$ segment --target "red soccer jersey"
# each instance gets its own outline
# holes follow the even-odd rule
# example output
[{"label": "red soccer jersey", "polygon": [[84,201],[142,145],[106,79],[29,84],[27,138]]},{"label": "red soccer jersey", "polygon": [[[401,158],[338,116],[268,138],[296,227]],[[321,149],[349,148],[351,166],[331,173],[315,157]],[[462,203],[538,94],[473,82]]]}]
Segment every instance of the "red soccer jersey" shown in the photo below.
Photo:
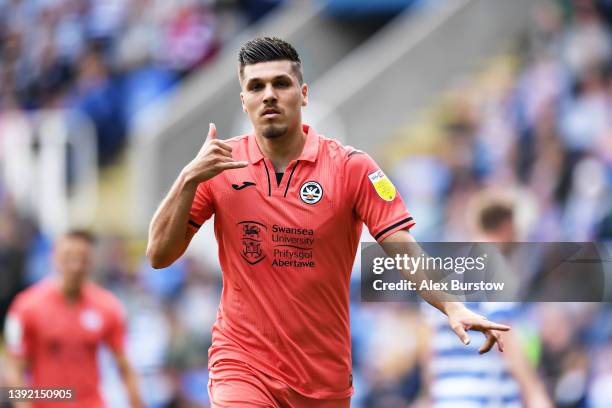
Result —
[{"label": "red soccer jersey", "polygon": [[225,172],[199,185],[191,208],[190,225],[195,230],[215,213],[215,230],[223,276],[223,289],[209,353],[209,367],[221,359],[240,360],[273,377],[281,380],[303,395],[314,398],[345,398],[352,394],[349,312],[349,287],[351,271],[364,222],[378,241],[398,230],[411,227],[414,223],[401,198],[385,175],[368,155],[317,134],[309,126],[303,125],[307,138],[302,154],[288,165],[278,185],[271,161],[263,157],[253,134],[230,139],[233,159],[248,161],[248,167]]},{"label": "red soccer jersey", "polygon": [[80,298],[74,303],[70,303],[62,293],[56,281],[48,278],[19,294],[11,306],[6,323],[7,344],[9,352],[27,358],[31,375],[31,387],[74,388],[75,397],[73,401],[63,403],[53,402],[39,402],[33,405],[38,408],[65,406],[103,408],[104,404],[98,389],[99,383],[99,375],[97,361],[97,351],[101,343],[106,343],[113,351],[122,352],[124,340],[124,316],[122,308],[116,297],[106,290],[92,283],[87,283],[82,289]]}]

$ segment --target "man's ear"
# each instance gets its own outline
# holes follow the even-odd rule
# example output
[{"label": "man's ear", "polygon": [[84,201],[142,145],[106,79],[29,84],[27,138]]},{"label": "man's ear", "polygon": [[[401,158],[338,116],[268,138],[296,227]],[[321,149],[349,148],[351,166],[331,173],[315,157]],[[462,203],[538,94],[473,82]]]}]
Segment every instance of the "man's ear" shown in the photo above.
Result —
[{"label": "man's ear", "polygon": [[305,82],[301,87],[302,96],[303,96],[302,102],[302,106],[307,106],[308,102],[308,86]]},{"label": "man's ear", "polygon": [[243,92],[240,92],[240,96],[242,108],[243,112],[247,112],[245,105]]}]

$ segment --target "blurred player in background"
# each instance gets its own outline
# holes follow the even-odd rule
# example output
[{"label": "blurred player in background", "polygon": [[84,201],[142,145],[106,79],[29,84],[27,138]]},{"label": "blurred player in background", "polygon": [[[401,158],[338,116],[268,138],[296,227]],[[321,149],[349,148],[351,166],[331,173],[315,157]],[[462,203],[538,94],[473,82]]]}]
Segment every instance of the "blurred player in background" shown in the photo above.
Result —
[{"label": "blurred player in background", "polygon": [[[475,347],[457,347],[453,333],[443,319],[430,306],[425,305],[424,309],[429,318],[431,329],[430,350],[425,359],[425,377],[431,405],[437,408],[453,408],[460,407],[471,408],[502,407],[552,408],[552,404],[534,368],[528,360],[519,340],[514,332],[504,333],[504,353],[478,356]],[[511,201],[497,194],[486,193],[477,196],[474,201],[475,242],[505,243],[516,242],[517,235],[514,217],[514,207]],[[470,302],[469,308],[493,320],[511,324],[519,312],[516,304],[509,302]]]},{"label": "blurred player in background", "polygon": [[[181,256],[202,224],[214,214],[216,235],[223,274],[223,291],[209,351],[209,391],[213,407],[272,406],[295,407],[348,407],[353,393],[349,315],[349,281],[363,223],[389,254],[395,252],[390,244],[402,245],[415,242],[408,231],[414,223],[395,187],[368,155],[317,134],[313,128],[302,123],[301,110],[308,103],[308,86],[303,82],[300,57],[290,44],[275,38],[257,38],[245,44],[239,52],[239,75],[242,107],[252,123],[254,132],[224,141],[217,139],[215,124],[210,125],[208,135],[198,154],[182,171],[151,221],[147,254],[154,268],[167,267]],[[449,323],[463,342],[468,343],[467,329],[484,331],[487,339],[481,351],[488,351],[498,339],[497,330],[508,330],[507,326],[497,325],[470,311],[459,303],[445,303],[428,298],[433,305],[448,316]]]},{"label": "blurred player in background", "polygon": [[85,231],[72,230],[60,237],[54,247],[53,256],[54,275],[32,286],[19,294],[11,305],[5,326],[5,337],[9,354],[8,385],[15,387],[71,388],[75,399],[69,402],[41,402],[19,405],[39,408],[65,406],[74,406],[92,408],[106,407],[99,392],[99,375],[97,356],[100,346],[107,345],[111,350],[126,388],[131,406],[135,408],[143,406],[139,396],[136,376],[129,363],[124,352],[125,321],[122,307],[114,295],[90,281],[89,277],[93,264],[93,237]]}]

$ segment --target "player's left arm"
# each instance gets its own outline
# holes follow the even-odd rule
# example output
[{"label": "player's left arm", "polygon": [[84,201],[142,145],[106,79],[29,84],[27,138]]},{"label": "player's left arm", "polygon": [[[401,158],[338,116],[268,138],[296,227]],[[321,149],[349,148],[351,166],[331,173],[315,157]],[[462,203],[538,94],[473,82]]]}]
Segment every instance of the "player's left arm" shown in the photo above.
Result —
[{"label": "player's left arm", "polygon": [[113,355],[123,382],[126,388],[130,405],[133,408],[144,408],[144,405],[140,397],[138,386],[138,382],[136,373],[129,362],[124,352],[113,351]]},{"label": "player's left arm", "polygon": [[107,297],[108,315],[108,325],[104,340],[106,344],[111,350],[123,383],[124,383],[131,408],[145,408],[140,396],[137,374],[130,363],[125,353],[124,344],[125,344],[126,322],[125,312],[118,299],[113,296]]},{"label": "player's left arm", "polygon": [[[344,170],[346,189],[345,195],[353,204],[353,210],[357,218],[365,223],[373,236],[382,246],[386,253],[392,257],[410,254],[414,251],[419,250],[413,256],[418,257],[422,252],[408,230],[414,223],[395,187],[371,157],[357,150],[347,153]],[[451,327],[464,344],[468,344],[470,339],[466,331],[471,330],[481,331],[486,335],[486,341],[480,349],[481,354],[489,351],[497,341],[499,350],[503,350],[503,344],[500,339],[499,332],[510,330],[509,326],[502,325],[491,322],[485,318],[467,309],[461,302],[451,301],[453,298],[445,293],[422,290],[418,293],[429,303],[444,313],[448,318]],[[423,271],[416,270],[413,275],[407,276],[408,280],[419,282],[424,281],[426,277]]]},{"label": "player's left arm", "polygon": [[[499,351],[503,351],[503,342],[500,335],[501,332],[510,330],[510,326],[495,323],[490,321],[485,317],[475,313],[470,310],[461,302],[446,300],[440,297],[439,292],[424,290],[419,291],[421,297],[448,317],[450,327],[464,344],[469,344],[470,338],[466,331],[472,330],[481,332],[486,336],[486,340],[479,350],[480,354],[488,352],[497,342]],[[406,229],[402,229],[394,232],[379,242],[389,257],[411,253],[411,248],[415,248],[416,241]],[[407,279],[418,282],[425,279],[423,271],[416,271],[415,275],[406,275]],[[397,244],[408,244],[404,246]]]}]

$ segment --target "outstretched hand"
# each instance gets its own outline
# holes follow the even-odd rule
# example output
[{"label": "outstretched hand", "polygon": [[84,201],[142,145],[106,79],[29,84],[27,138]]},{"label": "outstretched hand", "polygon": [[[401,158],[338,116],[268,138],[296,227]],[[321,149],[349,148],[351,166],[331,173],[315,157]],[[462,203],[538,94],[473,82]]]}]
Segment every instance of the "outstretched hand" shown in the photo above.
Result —
[{"label": "outstretched hand", "polygon": [[221,140],[217,139],[217,131],[214,123],[210,123],[208,133],[201,148],[195,158],[187,165],[186,169],[191,176],[192,180],[198,183],[205,181],[217,175],[226,170],[247,167],[248,161],[235,161],[231,155],[232,149],[231,145]]},{"label": "outstretched hand", "polygon": [[506,325],[495,323],[490,321],[485,317],[475,313],[468,309],[462,304],[458,303],[456,307],[450,308],[447,312],[450,327],[465,345],[469,344],[471,340],[467,332],[470,330],[482,332],[485,336],[486,340],[480,348],[478,353],[483,354],[489,351],[496,343],[500,352],[503,352],[504,347],[500,332],[510,331],[511,327]]}]

